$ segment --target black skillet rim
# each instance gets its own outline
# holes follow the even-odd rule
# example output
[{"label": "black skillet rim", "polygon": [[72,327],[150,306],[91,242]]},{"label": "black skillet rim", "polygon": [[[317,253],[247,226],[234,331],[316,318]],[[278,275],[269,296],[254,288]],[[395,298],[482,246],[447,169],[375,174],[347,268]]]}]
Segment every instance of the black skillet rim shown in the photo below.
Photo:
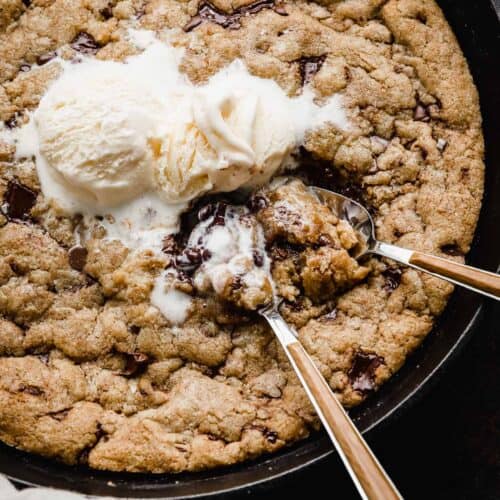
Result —
[{"label": "black skillet rim", "polygon": [[[106,495],[149,498],[192,498],[238,491],[273,482],[323,459],[333,451],[324,434],[318,434],[305,441],[270,456],[266,456],[252,462],[212,471],[174,475],[141,475],[94,471],[81,467],[70,467],[2,445],[0,445],[0,471],[20,484],[54,487],[94,495]],[[439,1],[468,59],[481,95],[487,153],[486,197],[469,262],[486,269],[497,270],[500,262],[500,236],[497,229],[500,225],[500,205],[493,196],[500,191],[500,169],[494,170],[494,163],[500,163],[500,145],[495,139],[495,132],[500,130],[500,119],[494,114],[500,110],[500,98],[496,93],[500,80],[500,70],[493,68],[500,46],[500,32],[497,14],[500,9],[500,0],[493,0],[489,3],[464,0],[443,0]],[[411,357],[401,371],[364,405],[351,413],[362,431],[366,433],[382,425],[387,425],[425,393],[445,368],[467,343],[479,321],[483,300],[468,291],[457,290],[433,332]]]}]

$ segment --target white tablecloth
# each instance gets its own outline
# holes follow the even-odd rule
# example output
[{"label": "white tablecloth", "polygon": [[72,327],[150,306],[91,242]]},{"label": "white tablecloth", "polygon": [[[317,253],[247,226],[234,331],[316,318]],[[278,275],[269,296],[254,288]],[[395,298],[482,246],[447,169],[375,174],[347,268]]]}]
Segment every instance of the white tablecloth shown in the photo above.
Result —
[{"label": "white tablecloth", "polygon": [[5,477],[0,475],[0,499],[3,500],[84,500],[90,498],[81,495],[59,490],[40,488],[29,488],[18,491]]}]

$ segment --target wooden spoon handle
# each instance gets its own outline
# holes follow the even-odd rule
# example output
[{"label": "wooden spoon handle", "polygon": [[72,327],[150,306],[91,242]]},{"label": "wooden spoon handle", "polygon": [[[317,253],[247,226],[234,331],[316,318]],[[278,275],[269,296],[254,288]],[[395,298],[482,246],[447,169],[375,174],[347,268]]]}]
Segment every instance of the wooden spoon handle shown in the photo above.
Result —
[{"label": "wooden spoon handle", "polygon": [[466,285],[472,289],[494,295],[498,299],[500,299],[500,275],[492,273],[479,269],[435,256],[415,251],[409,259],[409,263],[420,268],[453,280],[461,284]]},{"label": "wooden spoon handle", "polygon": [[303,385],[317,412],[358,489],[363,498],[381,500],[402,499],[397,490],[349,417],[308,354],[299,342],[295,341],[285,346],[287,353]]},{"label": "wooden spoon handle", "polygon": [[498,274],[458,263],[450,260],[416,251],[406,249],[385,243],[379,242],[373,251],[378,254],[392,259],[415,268],[487,296],[500,301],[500,275]]}]

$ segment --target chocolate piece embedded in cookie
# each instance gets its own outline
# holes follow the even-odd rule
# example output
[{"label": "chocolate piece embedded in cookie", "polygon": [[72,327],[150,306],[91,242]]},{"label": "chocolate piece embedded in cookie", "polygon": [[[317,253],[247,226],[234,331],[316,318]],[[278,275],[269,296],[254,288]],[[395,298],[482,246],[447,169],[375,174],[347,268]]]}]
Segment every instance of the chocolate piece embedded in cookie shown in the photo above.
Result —
[{"label": "chocolate piece embedded in cookie", "polygon": [[96,41],[93,36],[88,33],[84,32],[79,32],[71,43],[71,47],[76,51],[83,54],[89,55],[89,54],[93,55],[96,54],[100,47]]},{"label": "chocolate piece embedded in cookie", "polygon": [[241,20],[244,16],[257,13],[264,9],[272,9],[281,16],[287,16],[288,14],[285,8],[281,2],[274,0],[257,0],[256,2],[245,5],[229,13],[224,12],[207,1],[202,1],[198,8],[198,13],[183,27],[184,31],[189,32],[205,21],[212,22],[225,28],[234,29],[239,29],[241,26]]},{"label": "chocolate piece embedded in cookie", "polygon": [[348,373],[349,380],[354,390],[366,393],[374,390],[376,386],[375,377],[375,373],[378,367],[384,363],[384,359],[376,354],[362,351],[356,351],[353,360],[351,367]]},{"label": "chocolate piece embedded in cookie", "polygon": [[301,82],[302,86],[307,85],[312,80],[314,76],[321,68],[326,58],[326,54],[321,56],[304,57],[298,60],[299,67],[301,78]]},{"label": "chocolate piece embedded in cookie", "polygon": [[70,248],[68,252],[69,262],[72,268],[81,272],[84,268],[86,263],[88,252],[86,248],[79,245],[75,245],[74,247]]},{"label": "chocolate piece embedded in cookie", "polygon": [[7,189],[4,195],[4,204],[2,209],[8,218],[14,220],[24,220],[28,218],[31,210],[36,203],[37,193],[26,186],[16,181],[10,181],[7,187]]}]

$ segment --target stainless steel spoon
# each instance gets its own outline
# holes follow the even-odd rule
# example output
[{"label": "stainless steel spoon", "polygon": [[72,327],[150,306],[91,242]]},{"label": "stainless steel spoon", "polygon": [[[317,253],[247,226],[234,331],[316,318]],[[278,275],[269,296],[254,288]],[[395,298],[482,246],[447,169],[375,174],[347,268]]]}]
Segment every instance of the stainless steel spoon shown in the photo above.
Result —
[{"label": "stainless steel spoon", "polygon": [[258,312],[267,320],[276,335],[320,419],[351,477],[361,497],[367,500],[400,500],[402,497],[376,458],[337,398],[308,354],[297,338],[296,332],[287,324],[278,311],[278,301]]},{"label": "stainless steel spoon", "polygon": [[368,253],[376,254],[393,260],[494,299],[500,300],[500,275],[458,263],[454,261],[416,251],[411,250],[378,241],[375,236],[375,226],[372,218],[367,209],[357,202],[340,194],[321,188],[312,188],[322,202],[328,206],[338,217],[347,221],[360,235],[364,243],[353,257],[359,258]]}]

